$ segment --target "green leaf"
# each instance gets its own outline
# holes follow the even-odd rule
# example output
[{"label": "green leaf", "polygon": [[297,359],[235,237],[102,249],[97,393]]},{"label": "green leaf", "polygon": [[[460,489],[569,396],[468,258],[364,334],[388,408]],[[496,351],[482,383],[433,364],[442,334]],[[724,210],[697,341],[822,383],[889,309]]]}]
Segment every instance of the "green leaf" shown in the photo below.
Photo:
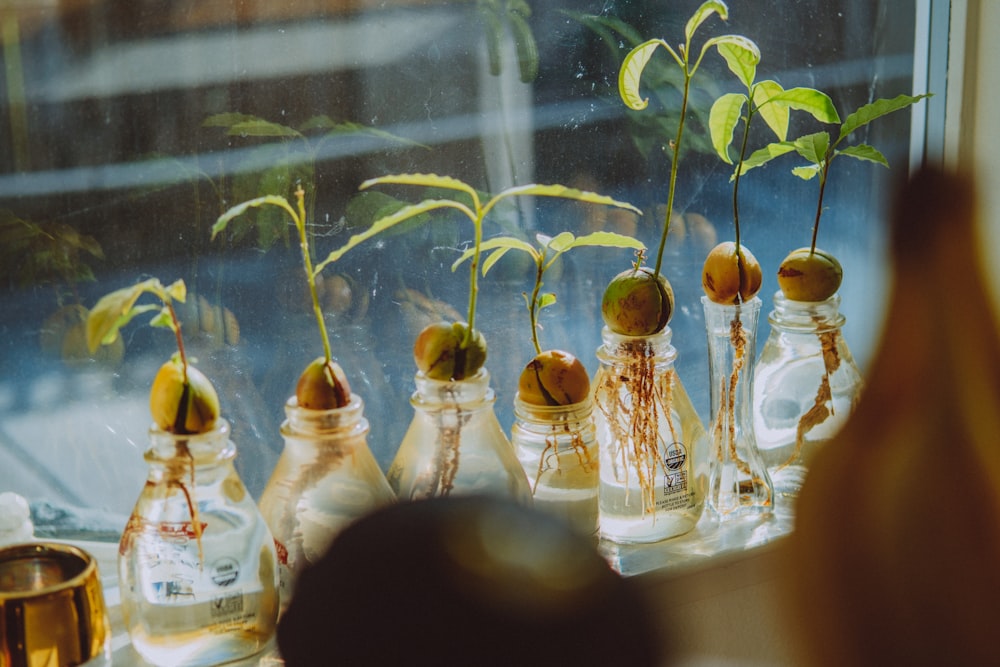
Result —
[{"label": "green leaf", "polygon": [[565,231],[558,234],[554,237],[548,237],[542,234],[537,234],[536,238],[543,247],[548,248],[560,254],[570,248],[576,239],[571,232]]},{"label": "green leaf", "polygon": [[136,302],[143,293],[150,291],[157,293],[162,292],[162,286],[159,280],[154,277],[145,281],[112,292],[102,297],[90,311],[86,325],[87,342],[90,352],[94,353],[103,342],[113,342],[120,328],[129,322],[137,313],[132,312]]},{"label": "green leaf", "polygon": [[598,231],[575,238],[563,251],[579,247],[596,247],[626,248],[639,250],[647,248],[642,241],[629,236],[612,232]]},{"label": "green leaf", "polygon": [[685,27],[685,35],[686,43],[690,44],[692,37],[701,24],[713,14],[717,13],[722,20],[728,20],[728,8],[725,3],[718,0],[708,0],[699,7],[689,19]]},{"label": "green leaf", "polygon": [[624,58],[619,74],[618,84],[620,97],[628,108],[637,111],[645,109],[648,105],[648,99],[641,96],[639,90],[640,82],[643,71],[658,46],[662,46],[668,50],[678,62],[681,62],[674,50],[664,41],[659,39],[652,39],[633,48]]},{"label": "green leaf", "polygon": [[490,74],[494,76],[501,74],[502,68],[502,57],[501,46],[504,35],[504,28],[498,12],[496,8],[483,3],[477,3],[480,9],[480,16],[483,22]]},{"label": "green leaf", "polygon": [[425,200],[419,203],[406,206],[395,212],[374,222],[367,230],[358,234],[351,236],[345,245],[331,252],[327,258],[314,267],[314,275],[318,275],[327,265],[338,260],[350,250],[392,226],[410,219],[422,213],[443,208],[453,208],[461,211],[474,220],[476,215],[465,206],[452,200],[444,200]]},{"label": "green leaf", "polygon": [[[713,46],[717,47],[722,55],[722,46],[727,46],[737,53],[741,51],[746,52],[739,56],[740,59],[753,60],[754,64],[759,63],[760,57],[759,49],[755,42],[741,35],[723,35],[711,38],[704,43],[701,52],[702,57]],[[734,70],[737,75],[742,81],[742,76],[739,72]]]},{"label": "green leaf", "polygon": [[860,145],[850,146],[838,151],[837,154],[846,155],[861,160],[874,162],[882,165],[888,168],[889,164],[885,156],[877,149],[872,146],[865,144],[858,144]]},{"label": "green leaf", "polygon": [[756,67],[760,60],[759,50],[748,49],[744,43],[728,41],[718,44],[717,51],[725,60],[729,68],[745,86],[748,90],[752,87],[756,74]]},{"label": "green leaf", "polygon": [[539,56],[536,41],[530,27],[522,13],[517,11],[509,11],[507,15],[510,29],[515,45],[515,51],[518,59],[519,77],[522,83],[530,83],[536,79],[539,71]]},{"label": "green leaf", "polygon": [[537,302],[537,310],[540,311],[545,308],[555,304],[557,300],[555,293],[543,293],[538,295]]},{"label": "green leaf", "polygon": [[[162,307],[154,317],[149,322],[150,326],[160,328],[168,328],[172,330],[174,329],[174,322],[172,317],[168,308]],[[156,307],[152,306],[151,309]]]},{"label": "green leaf", "polygon": [[409,173],[403,174],[389,175],[366,180],[358,188],[364,190],[374,185],[385,184],[419,185],[429,187],[436,187],[464,192],[470,196],[474,202],[479,200],[478,195],[474,188],[459,180],[448,176],[440,176],[436,174]]},{"label": "green leaf", "polygon": [[819,132],[800,137],[792,142],[797,153],[811,163],[819,165],[825,161],[827,152],[830,146],[830,135],[826,132]]},{"label": "green leaf", "polygon": [[[537,261],[539,254],[529,243],[514,237],[496,237],[483,241],[480,245],[480,251],[484,252],[498,249],[503,251],[500,256],[512,249],[520,250],[529,254]],[[452,271],[454,271],[464,262],[471,258],[475,253],[475,247],[466,250],[452,265]],[[488,269],[484,261],[483,274],[485,275]],[[500,258],[498,257],[488,264],[491,266]]]},{"label": "green leaf", "polygon": [[212,232],[211,239],[214,239],[217,234],[223,231],[231,220],[241,215],[249,209],[267,205],[275,205],[287,211],[296,222],[298,219],[298,215],[291,207],[287,200],[283,197],[275,195],[268,195],[245,201],[231,208],[220,216],[212,228]]},{"label": "green leaf", "polygon": [[786,141],[790,114],[786,105],[768,103],[784,92],[781,85],[771,80],[764,80],[754,85],[752,91],[753,104],[760,115],[779,141]]},{"label": "green leaf", "polygon": [[903,94],[891,99],[880,99],[863,106],[848,116],[841,127],[838,142],[859,128],[880,117],[907,107],[931,95],[925,94],[913,96]]},{"label": "green leaf", "polygon": [[182,303],[186,301],[186,286],[183,280],[179,279],[170,285],[165,290],[165,292],[169,297],[171,299]]},{"label": "green leaf", "polygon": [[734,164],[728,152],[729,147],[733,140],[734,130],[742,115],[743,108],[747,99],[745,95],[737,93],[729,93],[721,96],[712,105],[709,116],[709,126],[712,143],[719,157],[727,164]]},{"label": "green leaf", "polygon": [[517,186],[504,190],[493,199],[493,204],[504,198],[515,196],[543,196],[563,198],[589,203],[612,206],[632,211],[640,215],[642,214],[641,210],[629,203],[616,200],[610,197],[592,192],[580,190],[559,185],[530,184],[522,186]]},{"label": "green leaf", "polygon": [[741,170],[741,175],[752,169],[763,165],[776,158],[796,150],[793,142],[775,142],[755,151],[744,161]]},{"label": "green leaf", "polygon": [[785,91],[769,99],[772,105],[776,103],[786,107],[807,112],[820,122],[831,124],[840,122],[839,115],[835,108],[831,99],[826,94],[812,88],[796,87]]},{"label": "green leaf", "polygon": [[261,119],[254,119],[236,123],[230,126],[227,132],[228,135],[246,137],[250,136],[259,137],[303,137],[302,134],[293,128]]},{"label": "green leaf", "polygon": [[810,180],[818,175],[820,168],[820,164],[810,164],[812,165],[796,167],[792,169],[792,174],[804,180]]}]

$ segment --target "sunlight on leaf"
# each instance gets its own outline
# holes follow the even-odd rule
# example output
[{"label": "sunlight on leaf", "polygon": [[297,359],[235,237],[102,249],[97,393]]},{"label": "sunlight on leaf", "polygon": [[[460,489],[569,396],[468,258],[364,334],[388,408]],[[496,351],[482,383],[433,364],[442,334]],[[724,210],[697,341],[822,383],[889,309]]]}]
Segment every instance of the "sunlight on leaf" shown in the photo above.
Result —
[{"label": "sunlight on leaf", "polygon": [[364,190],[374,185],[383,184],[417,185],[431,187],[437,187],[460,191],[468,194],[474,201],[478,202],[478,193],[469,185],[457,179],[447,176],[440,176],[435,174],[410,173],[406,174],[389,175],[366,180],[359,186],[359,190]]},{"label": "sunlight on leaf", "polygon": [[[520,250],[529,254],[537,261],[538,253],[530,244],[520,239],[512,237],[497,237],[481,242],[479,251],[484,252],[497,249],[499,253],[493,253],[483,264],[483,275],[509,250],[513,249]],[[475,255],[475,248],[468,248],[451,266],[453,272],[463,263]]]},{"label": "sunlight on leaf", "polygon": [[782,86],[773,80],[765,80],[753,85],[753,104],[760,115],[779,141],[786,141],[789,123],[790,111],[786,105],[769,103],[777,96],[784,92]]},{"label": "sunlight on leaf", "polygon": [[870,145],[864,144],[858,144],[860,145],[850,146],[838,151],[838,154],[846,155],[861,160],[869,161],[889,167],[888,159],[877,149]]},{"label": "sunlight on leaf", "polygon": [[804,158],[808,161],[818,165],[825,161],[827,152],[830,144],[830,135],[826,132],[819,132],[800,137],[793,142],[796,151]]},{"label": "sunlight on leaf", "polygon": [[792,169],[792,173],[796,176],[804,180],[809,180],[817,176],[820,169],[820,165],[816,164],[797,167]]},{"label": "sunlight on leaf", "polygon": [[778,157],[789,153],[795,151],[795,145],[791,142],[775,142],[755,151],[744,161],[741,171],[741,175],[752,169],[763,165]]},{"label": "sunlight on leaf", "polygon": [[648,98],[643,98],[639,91],[640,82],[643,70],[658,46],[664,46],[677,60],[677,56],[673,51],[663,40],[653,39],[637,46],[625,56],[619,74],[618,84],[620,97],[628,108],[638,111],[645,109],[648,105]]},{"label": "sunlight on leaf", "polygon": [[738,42],[725,42],[718,44],[717,48],[719,53],[725,60],[729,68],[744,85],[748,89],[752,87],[756,74],[756,67],[760,60],[760,52],[745,48],[743,44]]},{"label": "sunlight on leaf", "polygon": [[538,311],[555,304],[557,301],[556,295],[553,293],[541,293],[538,298]]},{"label": "sunlight on leaf", "polygon": [[217,234],[224,230],[230,221],[239,216],[251,208],[267,205],[275,205],[285,210],[292,216],[293,220],[297,220],[298,216],[285,198],[274,195],[267,195],[246,201],[231,208],[219,217],[213,226],[211,238],[213,241]]},{"label": "sunlight on leaf", "polygon": [[686,43],[690,44],[692,38],[699,26],[713,14],[717,12],[722,20],[728,20],[728,9],[725,3],[715,0],[709,0],[701,5],[689,19],[685,27],[685,33]]},{"label": "sunlight on leaf", "polygon": [[709,126],[712,143],[721,159],[728,164],[734,164],[728,152],[729,147],[732,142],[735,128],[739,121],[747,98],[742,94],[736,93],[728,93],[718,98],[711,107],[709,118]]},{"label": "sunlight on leaf", "polygon": [[912,96],[903,94],[891,99],[880,99],[861,107],[845,119],[840,131],[840,140],[857,129],[882,116],[907,107],[923,99],[931,96],[931,94],[924,94],[917,96]]},{"label": "sunlight on leaf", "polygon": [[409,219],[421,213],[442,208],[453,208],[461,211],[474,220],[476,215],[467,207],[452,200],[426,200],[422,202],[404,207],[392,214],[378,220],[362,233],[351,236],[346,244],[330,253],[327,258],[315,266],[313,273],[317,275],[329,264],[338,260],[350,250],[372,237],[393,226]]},{"label": "sunlight on leaf", "polygon": [[840,119],[831,99],[825,93],[809,88],[798,87],[789,89],[770,99],[772,103],[778,103],[789,108],[807,112],[820,122],[830,124],[839,123]]},{"label": "sunlight on leaf", "polygon": [[91,310],[87,322],[87,342],[89,350],[93,354],[104,341],[113,342],[119,329],[137,314],[131,312],[136,302],[143,293],[150,291],[163,290],[160,282],[157,278],[152,278],[137,284],[114,291],[102,297]]}]

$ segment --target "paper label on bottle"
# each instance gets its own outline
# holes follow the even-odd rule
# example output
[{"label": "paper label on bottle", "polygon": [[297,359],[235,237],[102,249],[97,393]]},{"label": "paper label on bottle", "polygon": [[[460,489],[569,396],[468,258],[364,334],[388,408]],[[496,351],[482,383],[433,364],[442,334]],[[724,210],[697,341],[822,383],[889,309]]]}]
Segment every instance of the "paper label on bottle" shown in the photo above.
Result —
[{"label": "paper label on bottle", "polygon": [[683,443],[674,441],[663,450],[663,463],[665,471],[663,478],[662,496],[656,504],[657,508],[663,510],[685,509],[691,502],[688,478],[688,456],[686,447]]}]

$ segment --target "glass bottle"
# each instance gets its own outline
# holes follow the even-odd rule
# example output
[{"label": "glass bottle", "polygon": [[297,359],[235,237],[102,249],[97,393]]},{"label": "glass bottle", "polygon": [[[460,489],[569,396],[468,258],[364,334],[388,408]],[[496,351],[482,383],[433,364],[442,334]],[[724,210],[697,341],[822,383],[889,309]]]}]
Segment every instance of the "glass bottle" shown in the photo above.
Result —
[{"label": "glass bottle", "polygon": [[237,450],[229,437],[229,424],[221,418],[211,432],[195,435],[175,435],[153,427],[145,456],[150,472],[124,531],[119,548],[119,575],[122,613],[133,647],[147,662],[157,665],[212,665],[252,655],[263,649],[275,631],[278,609],[278,582],[274,542],[260,513],[232,465]]},{"label": "glass bottle", "polygon": [[274,538],[278,561],[281,609],[286,608],[294,592],[294,584],[302,570],[323,555],[337,533],[357,518],[394,501],[395,497],[367,444],[369,423],[364,416],[364,405],[360,396],[352,394],[350,402],[344,407],[325,410],[313,410],[299,407],[294,395],[285,404],[286,420],[280,425],[285,447],[259,502],[260,510]]},{"label": "glass bottle", "polygon": [[708,504],[721,519],[772,512],[773,506],[773,486],[758,447],[754,431],[751,394],[754,375],[756,330],[762,301],[756,296],[742,304],[722,305],[703,297],[709,356],[711,426],[710,432],[711,445]]},{"label": "glass bottle", "polygon": [[514,403],[514,421],[511,440],[529,482],[535,508],[560,517],[580,534],[596,536],[599,526],[598,484],[598,448],[590,398],[575,404],[557,406],[537,405],[526,402],[515,396]]},{"label": "glass bottle", "polygon": [[605,326],[602,332],[603,344],[596,350],[600,366],[593,383],[596,428],[599,445],[599,487],[600,531],[603,538],[619,543],[655,542],[685,533],[694,528],[702,513],[707,476],[705,431],[674,367],[676,351],[672,344],[670,327],[650,336],[633,337],[616,334]]},{"label": "glass bottle", "polygon": [[441,381],[428,378],[419,370],[415,376],[416,390],[410,398],[415,414],[387,474],[388,483],[402,501],[460,494],[490,494],[510,497],[526,503],[531,503],[531,494],[526,475],[496,417],[493,408],[495,396],[489,385],[489,373],[483,367],[473,377],[458,381]]},{"label": "glass bottle", "polygon": [[842,334],[845,317],[839,312],[840,296],[835,295],[822,302],[802,302],[790,300],[779,289],[773,297],[774,308],[769,317],[771,331],[757,362],[753,392],[755,429],[759,447],[779,497],[797,497],[813,453],[837,433],[852,411],[859,398],[863,382],[860,372]]}]

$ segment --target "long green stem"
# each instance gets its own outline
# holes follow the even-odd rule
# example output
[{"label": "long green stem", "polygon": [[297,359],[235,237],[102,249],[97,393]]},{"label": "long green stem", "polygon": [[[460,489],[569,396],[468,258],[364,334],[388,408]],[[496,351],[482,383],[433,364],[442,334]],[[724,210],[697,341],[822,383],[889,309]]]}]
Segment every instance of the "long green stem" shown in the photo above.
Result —
[{"label": "long green stem", "polygon": [[753,115],[752,101],[748,99],[747,114],[745,121],[743,137],[738,160],[735,172],[733,194],[733,210],[735,237],[735,247],[738,258],[740,250],[741,244],[738,197],[739,186],[742,168],[748,143],[750,123]]},{"label": "long green stem", "polygon": [[538,309],[537,308],[539,292],[542,285],[542,278],[544,270],[544,256],[538,258],[536,274],[536,278],[529,304],[529,316],[532,335],[532,342],[537,356],[542,352],[537,334],[538,325],[537,320]]},{"label": "long green stem", "polygon": [[828,173],[832,159],[832,150],[827,155],[819,175],[820,185],[817,208],[815,218],[812,235],[810,250],[810,254],[815,253],[819,224],[823,208],[823,200]]},{"label": "long green stem", "polygon": [[662,263],[662,259],[671,222],[679,160],[681,140],[683,134],[688,102],[690,84],[693,74],[688,72],[686,65],[687,48],[684,52],[685,64],[685,77],[681,108],[677,132],[672,148],[673,153],[668,191],[667,210],[657,254],[657,258],[654,268],[654,275],[659,274]]},{"label": "long green stem", "polygon": [[182,370],[183,384],[188,385],[188,373],[187,375],[188,364],[179,321],[177,317],[176,312],[170,300],[166,300],[165,304],[170,315],[181,361],[182,365]]},{"label": "long green stem", "polygon": [[303,261],[311,296],[314,312],[321,336],[324,352],[324,358],[329,363],[332,358],[332,352],[319,300],[306,231],[305,196],[304,190],[300,187],[295,191],[298,207],[298,215],[294,217],[296,228],[298,232]]},{"label": "long green stem", "polygon": [[461,345],[463,349],[467,348],[471,343],[473,339],[475,312],[478,293],[478,269],[480,257],[480,249],[482,238],[482,221],[486,211],[480,207],[479,202],[475,201],[476,216],[473,221],[475,229],[474,244],[474,252],[470,265],[470,292],[467,321],[468,327]]}]

